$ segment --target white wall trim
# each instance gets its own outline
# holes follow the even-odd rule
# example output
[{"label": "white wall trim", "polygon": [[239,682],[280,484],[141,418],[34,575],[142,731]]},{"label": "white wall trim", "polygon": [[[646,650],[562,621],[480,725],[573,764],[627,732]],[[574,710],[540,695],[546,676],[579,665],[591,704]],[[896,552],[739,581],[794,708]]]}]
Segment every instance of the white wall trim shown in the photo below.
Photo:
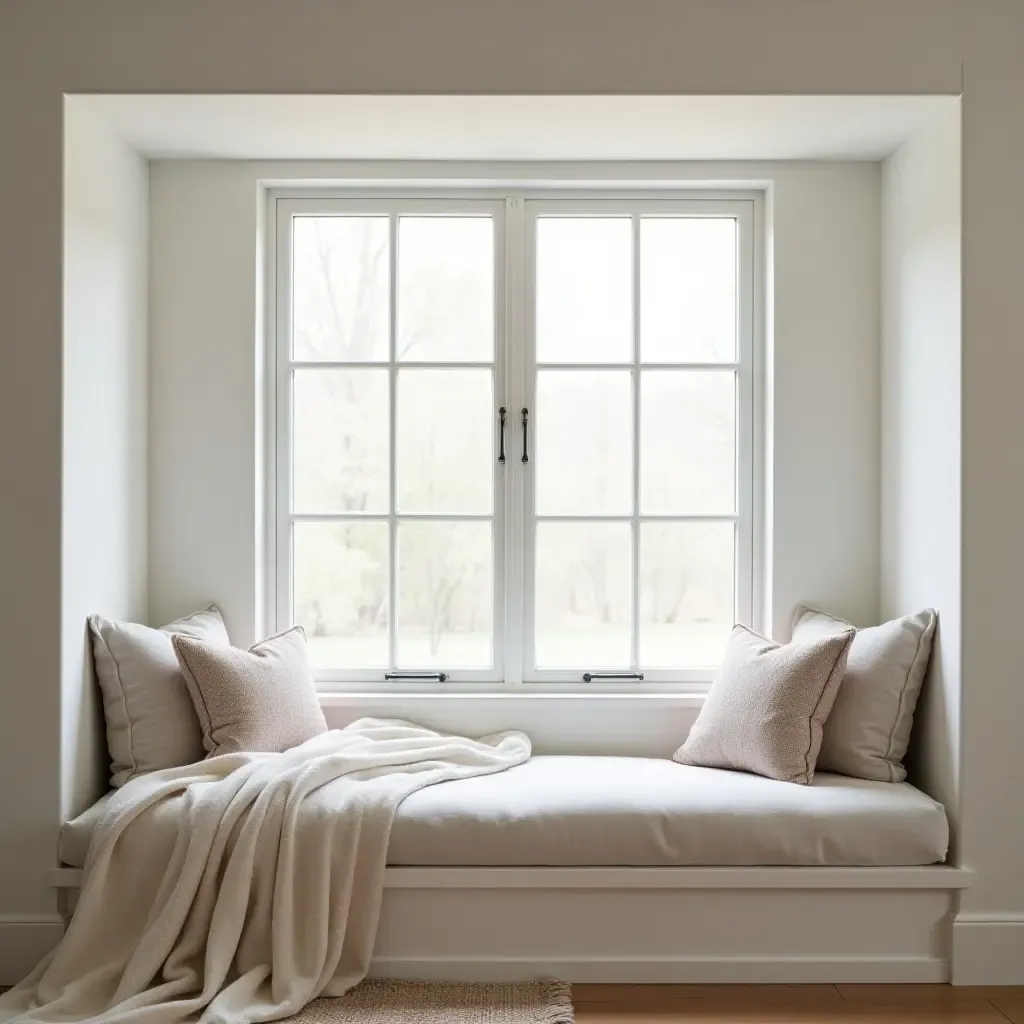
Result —
[{"label": "white wall trim", "polygon": [[330,684],[318,684],[318,699],[323,708],[345,708],[364,709],[386,705],[398,708],[428,698],[432,708],[449,701],[452,705],[518,705],[550,708],[553,703],[564,701],[570,704],[590,703],[623,709],[657,707],[663,710],[678,708],[699,710],[703,704],[710,684],[693,684],[684,690],[667,684],[637,684],[636,692],[623,693],[619,684],[617,692],[608,684],[547,684],[536,683],[512,684],[480,684],[434,683],[414,684],[392,683],[385,686],[371,685],[330,688]]},{"label": "white wall trim", "polygon": [[11,986],[21,981],[60,940],[64,933],[64,922],[57,913],[48,914],[0,915],[0,986]]},{"label": "white wall trim", "polygon": [[385,887],[399,889],[648,889],[726,889],[958,889],[970,886],[971,872],[966,869],[942,866],[878,868],[780,867],[742,867],[496,868],[437,868],[391,867],[385,873]]},{"label": "white wall trim", "polygon": [[[848,889],[883,890],[954,890],[970,887],[973,874],[969,869],[938,865],[915,867],[678,867],[656,868],[634,867],[602,868],[542,867],[506,868],[440,867],[390,867],[385,871],[385,889],[441,890],[446,889],[614,890],[629,889],[715,889],[732,890],[755,889],[839,890]],[[64,867],[50,870],[46,879],[51,886],[60,889],[80,888],[83,873],[80,869]]]},{"label": "white wall trim", "polygon": [[940,982],[949,977],[950,922],[956,894],[943,890],[708,888],[652,888],[552,889],[539,884],[531,888],[385,888],[371,969],[378,975],[458,980],[490,980],[534,977],[545,974],[573,981],[673,983],[704,982]]},{"label": "white wall trim", "polygon": [[1024,985],[1024,913],[962,912],[954,919],[952,934],[952,980],[954,985]]},{"label": "white wall trim", "polygon": [[949,980],[949,963],[944,958],[927,956],[892,958],[849,957],[722,957],[703,958],[691,957],[674,959],[634,958],[579,959],[491,958],[462,959],[374,957],[369,976],[419,980],[474,981],[512,981],[551,976],[574,983],[659,984],[776,984],[941,983]]},{"label": "white wall trim", "polygon": [[[661,983],[878,983],[941,982],[949,980],[950,922],[959,891],[972,880],[968,869],[937,866],[896,868],[387,868],[371,974],[386,977],[476,981],[517,980],[547,975],[578,982]],[[83,872],[66,868],[50,870],[48,880],[68,909],[75,905]]]},{"label": "white wall trim", "polygon": [[[371,974],[382,976],[450,980],[512,980],[547,975],[580,982],[661,983],[896,983],[948,981],[950,974],[950,925],[959,887],[970,879],[970,871],[943,867],[882,869],[695,868],[691,869],[387,869]],[[60,923],[48,920],[31,956],[12,959],[10,938],[0,970],[4,979],[32,966],[27,962],[60,937]],[[82,872],[63,868],[49,873],[50,885],[60,886],[68,906],[73,905]]]}]

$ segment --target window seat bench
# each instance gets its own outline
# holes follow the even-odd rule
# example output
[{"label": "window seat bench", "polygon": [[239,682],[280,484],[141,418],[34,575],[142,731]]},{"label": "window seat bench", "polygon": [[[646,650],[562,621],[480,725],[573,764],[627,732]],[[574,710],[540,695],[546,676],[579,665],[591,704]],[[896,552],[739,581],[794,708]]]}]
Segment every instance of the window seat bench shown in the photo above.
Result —
[{"label": "window seat bench", "polygon": [[[949,829],[942,806],[908,784],[878,783],[819,773],[809,788],[738,773],[682,766],[658,757],[538,756],[503,773],[431,786],[410,796],[400,807],[392,831],[372,976],[487,982],[552,976],[580,982],[932,982],[948,981],[958,892],[971,883],[969,868],[945,865]],[[107,797],[63,828],[59,853],[64,865],[50,873],[65,920],[73,911],[90,838]],[[160,827],[177,828],[173,815],[155,812]]]},{"label": "window seat bench", "polygon": [[[943,806],[908,784],[880,783],[821,773],[806,787],[737,772],[684,766],[665,759],[595,756],[535,756],[529,762],[498,774],[445,783],[415,792],[399,808],[390,840],[388,864],[397,867],[643,867],[742,866],[898,867],[937,864],[945,859],[949,834]],[[62,828],[59,857],[66,866],[82,868],[93,832],[110,794]],[[167,813],[162,824],[176,829],[175,818]]]}]

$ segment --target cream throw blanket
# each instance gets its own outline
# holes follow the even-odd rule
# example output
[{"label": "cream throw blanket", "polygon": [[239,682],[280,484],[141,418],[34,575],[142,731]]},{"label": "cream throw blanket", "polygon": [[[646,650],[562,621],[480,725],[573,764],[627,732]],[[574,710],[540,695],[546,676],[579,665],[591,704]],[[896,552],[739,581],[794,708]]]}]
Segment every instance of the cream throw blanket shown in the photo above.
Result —
[{"label": "cream throw blanket", "polygon": [[[200,1017],[205,1021],[264,1021],[290,1016],[318,995],[341,995],[361,980],[368,970],[379,916],[389,834],[398,804],[413,791],[434,783],[501,771],[530,757],[530,741],[515,731],[474,740],[443,735],[405,722],[363,719],[343,730],[329,732],[283,754],[226,754],[194,765],[160,771],[133,780],[115,794],[91,844],[79,903],[63,942],[18,986],[0,998],[0,1020],[125,1022],[162,1024]],[[149,826],[148,811],[163,801],[176,801],[177,834]]]}]

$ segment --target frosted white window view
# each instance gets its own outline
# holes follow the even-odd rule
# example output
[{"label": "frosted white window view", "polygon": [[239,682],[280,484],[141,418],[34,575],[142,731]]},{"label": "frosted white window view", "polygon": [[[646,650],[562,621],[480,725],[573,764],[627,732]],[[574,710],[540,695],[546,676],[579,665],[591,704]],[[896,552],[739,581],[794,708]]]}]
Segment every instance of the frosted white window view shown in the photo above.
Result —
[{"label": "frosted white window view", "polygon": [[388,217],[295,217],[293,238],[292,299],[295,314],[292,326],[292,350],[296,360],[380,361],[388,359],[389,333],[389,226]]},{"label": "frosted white window view", "polygon": [[629,217],[583,218],[547,217],[537,223],[536,326],[536,343],[538,359],[548,363],[571,362],[617,362],[629,359],[632,347],[632,316],[633,300],[631,223]]},{"label": "frosted white window view", "polygon": [[277,624],[303,623],[318,680],[340,684],[501,683],[644,685],[706,680],[734,622],[750,620],[753,567],[753,326],[751,309],[753,204],[750,200],[542,198],[499,200],[465,194],[442,198],[309,198],[276,196],[277,259],[275,520]]},{"label": "frosted white window view", "polygon": [[731,362],[737,358],[737,228],[735,219],[708,217],[643,217],[640,222],[640,349],[643,362]]},{"label": "frosted white window view", "polygon": [[397,357],[404,361],[489,361],[493,358],[494,312],[493,222],[490,218],[477,217],[403,216],[398,220],[398,328]]},{"label": "frosted white window view", "polygon": [[633,401],[631,377],[629,370],[539,370],[537,378],[536,405],[536,502],[538,514],[555,516],[574,515],[629,514],[632,510],[632,467]]}]

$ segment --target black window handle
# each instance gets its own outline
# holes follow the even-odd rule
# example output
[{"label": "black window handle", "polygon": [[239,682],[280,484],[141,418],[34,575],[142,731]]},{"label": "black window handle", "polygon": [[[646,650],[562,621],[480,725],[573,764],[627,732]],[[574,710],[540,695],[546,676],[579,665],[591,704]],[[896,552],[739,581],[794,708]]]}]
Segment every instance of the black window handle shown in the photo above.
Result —
[{"label": "black window handle", "polygon": [[524,407],[521,409],[523,436],[523,452],[521,460],[524,464],[529,463],[528,446],[528,419],[529,413],[528,408]]},{"label": "black window handle", "polygon": [[616,680],[625,679],[642,681],[644,677],[642,672],[585,672],[582,677],[584,682],[589,683],[593,681]]},{"label": "black window handle", "polygon": [[385,680],[408,681],[430,680],[444,683],[448,679],[448,675],[443,672],[429,672],[425,673],[411,672],[385,672]]},{"label": "black window handle", "polygon": [[506,407],[502,406],[499,411],[500,432],[499,430],[500,445],[499,450],[498,463],[503,465],[506,463],[505,446],[506,412],[507,413]]}]

